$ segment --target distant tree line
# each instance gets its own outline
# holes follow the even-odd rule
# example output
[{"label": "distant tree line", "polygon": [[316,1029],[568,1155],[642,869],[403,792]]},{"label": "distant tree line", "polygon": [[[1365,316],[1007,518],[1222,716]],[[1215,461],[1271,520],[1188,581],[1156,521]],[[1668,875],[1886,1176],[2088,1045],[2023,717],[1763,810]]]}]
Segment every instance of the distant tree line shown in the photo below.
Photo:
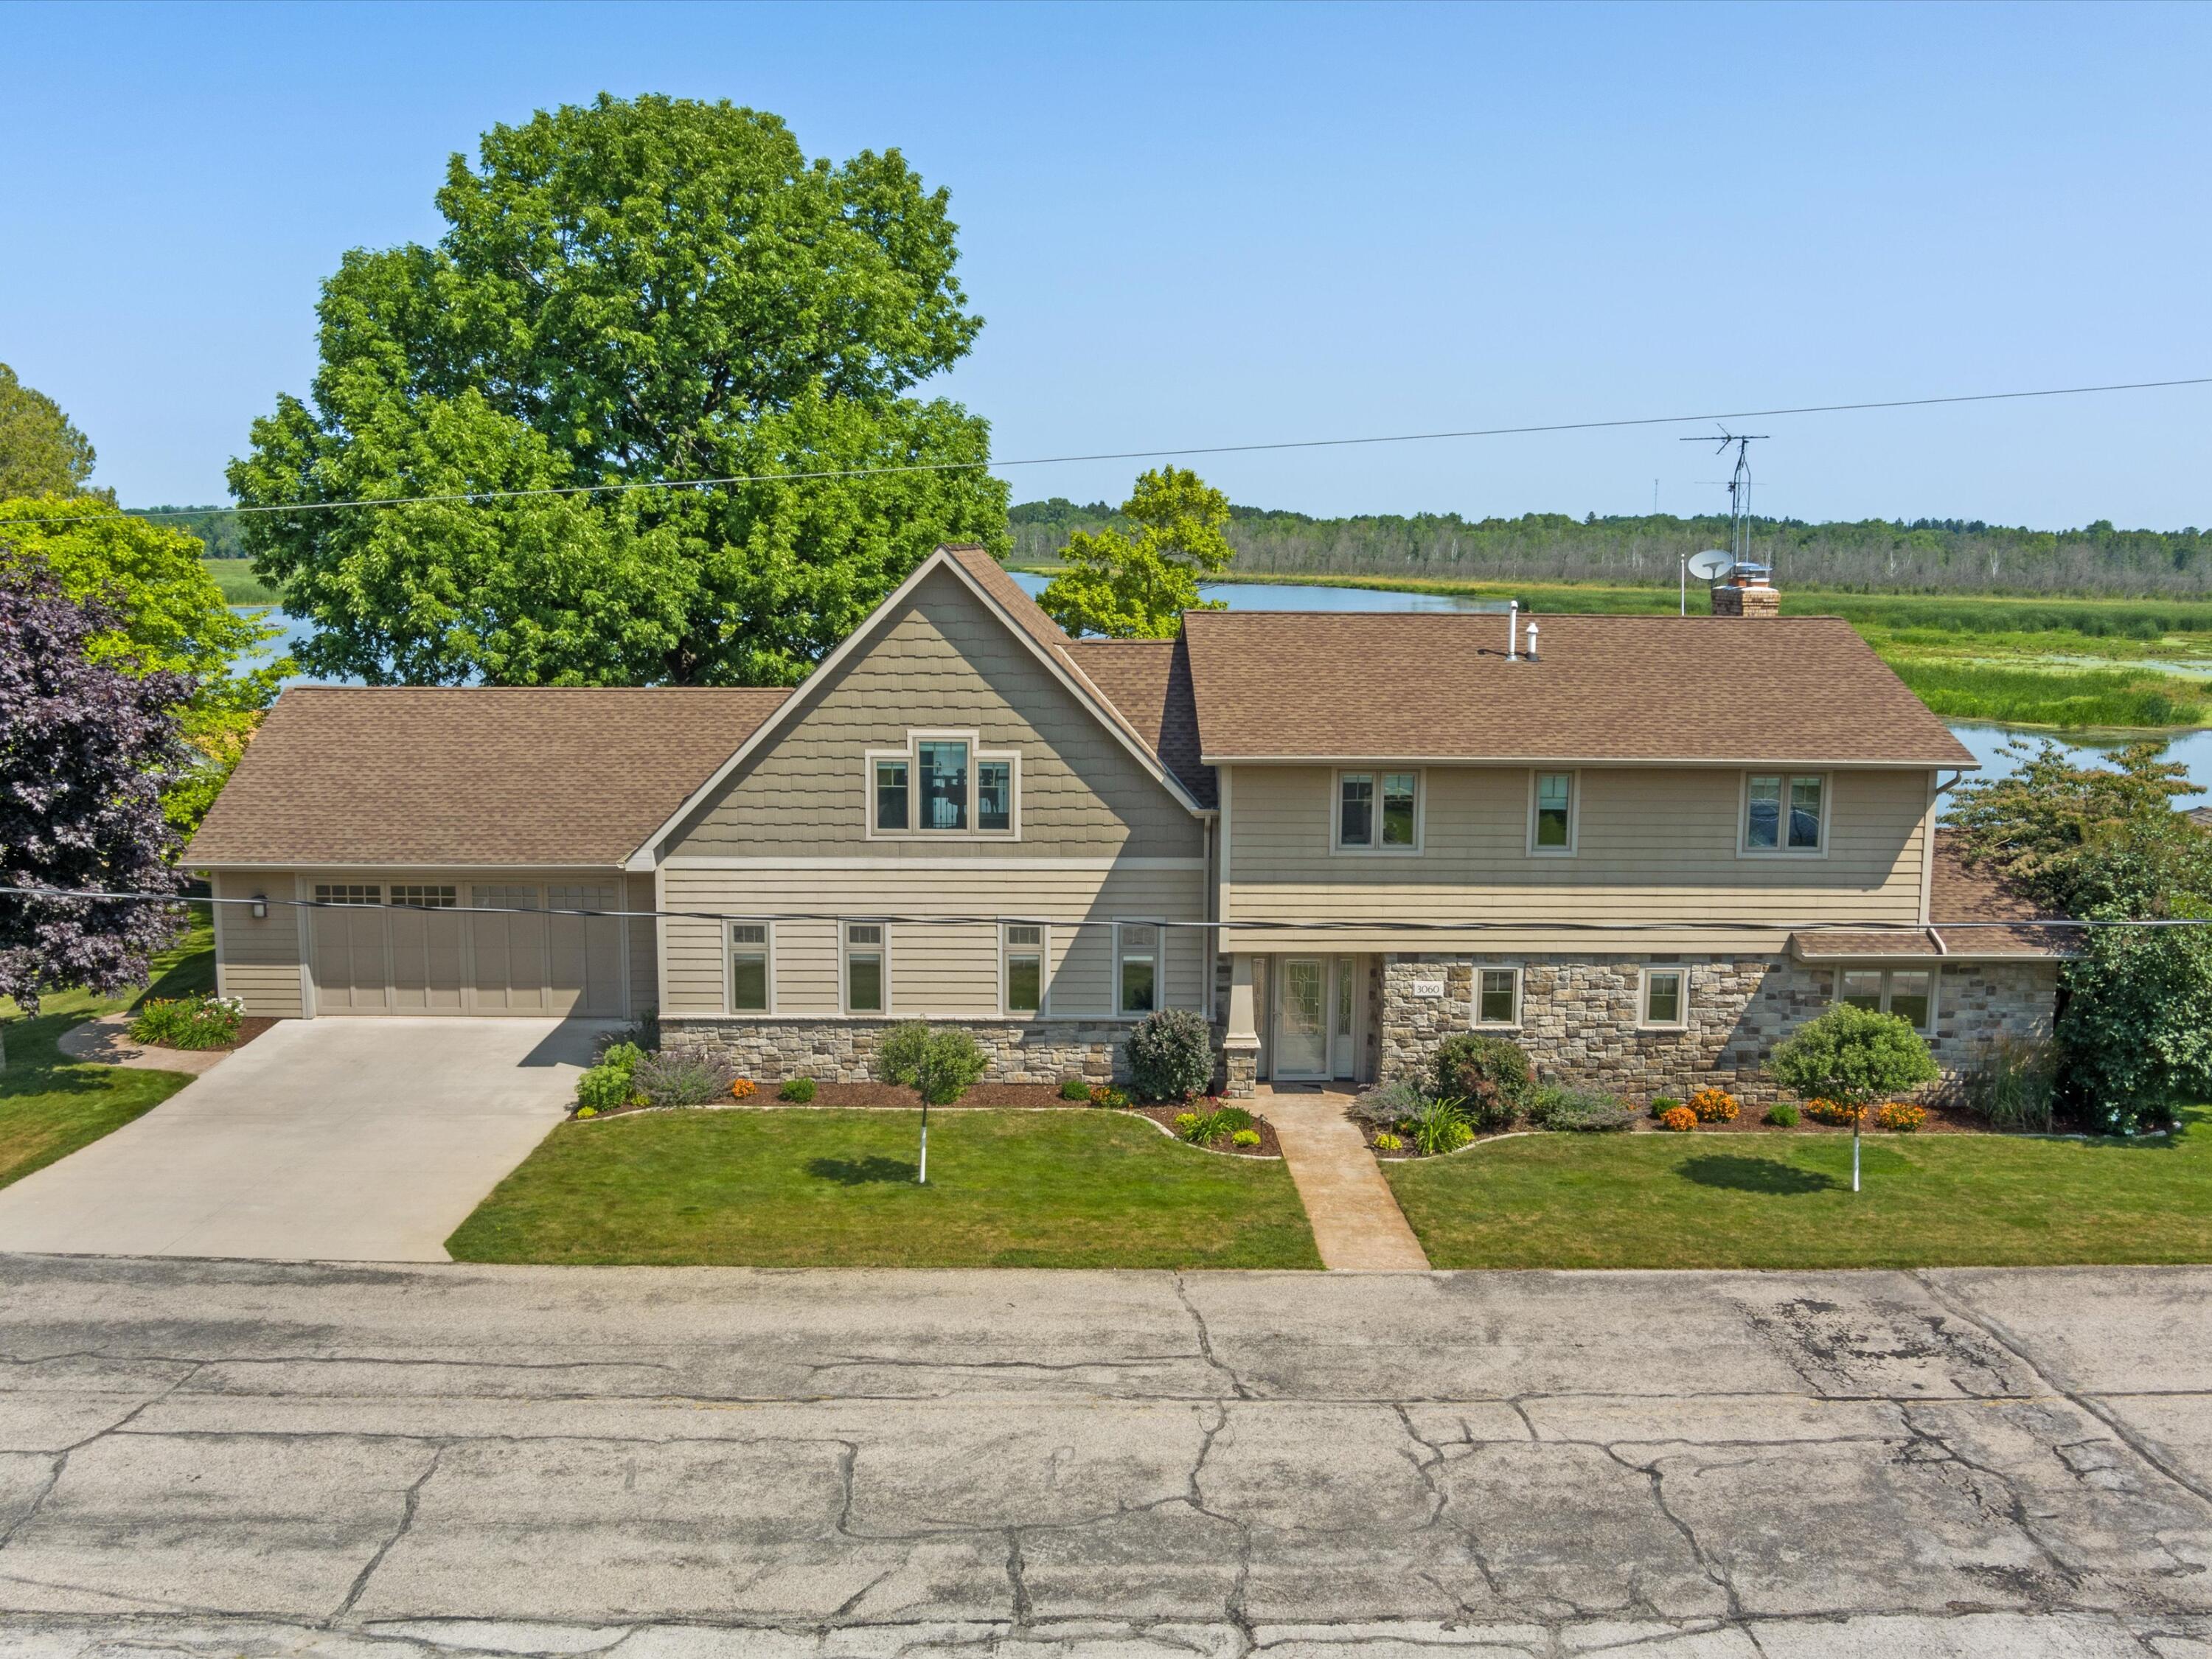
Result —
[{"label": "distant tree line", "polygon": [[[1848,590],[2171,595],[2212,591],[2212,532],[2117,531],[2108,520],[2055,532],[1958,520],[1821,523],[1759,518],[1753,536],[1756,554],[1776,565],[1780,584]],[[1236,571],[1249,574],[1406,575],[1481,581],[1563,580],[1674,585],[1680,555],[1728,544],[1726,517],[1528,515],[1470,520],[1454,514],[1321,519],[1291,512],[1232,506],[1225,535],[1237,550]],[[1013,506],[1009,514],[1016,562],[1050,562],[1072,534],[1130,527],[1112,507],[1056,498]]]},{"label": "distant tree line", "polygon": [[220,507],[161,507],[130,510],[136,515],[161,514],[155,521],[167,528],[180,530],[198,538],[204,544],[204,557],[210,559],[233,559],[248,556],[240,534],[238,516],[232,510]]}]

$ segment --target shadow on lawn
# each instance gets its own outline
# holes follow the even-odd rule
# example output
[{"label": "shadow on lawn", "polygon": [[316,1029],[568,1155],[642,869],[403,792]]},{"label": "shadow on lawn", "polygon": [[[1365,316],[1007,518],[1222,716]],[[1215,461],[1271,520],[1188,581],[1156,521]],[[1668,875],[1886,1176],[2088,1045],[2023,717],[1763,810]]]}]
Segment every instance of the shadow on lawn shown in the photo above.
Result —
[{"label": "shadow on lawn", "polygon": [[917,1172],[916,1166],[879,1155],[857,1158],[814,1158],[805,1165],[809,1176],[848,1187],[892,1182],[914,1184]]},{"label": "shadow on lawn", "polygon": [[1721,1154],[1707,1154],[1689,1158],[1680,1167],[1680,1174],[1695,1184],[1730,1190],[1774,1195],[1799,1195],[1827,1190],[1839,1184],[1829,1176],[1765,1158]]}]

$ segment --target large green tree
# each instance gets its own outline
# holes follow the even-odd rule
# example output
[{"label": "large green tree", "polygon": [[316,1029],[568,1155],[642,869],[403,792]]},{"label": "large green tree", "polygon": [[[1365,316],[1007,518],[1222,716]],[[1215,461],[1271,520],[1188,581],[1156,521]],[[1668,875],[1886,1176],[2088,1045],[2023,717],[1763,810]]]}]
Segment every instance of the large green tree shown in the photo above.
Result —
[{"label": "large green tree", "polygon": [[[380,682],[775,684],[793,682],[943,539],[1006,546],[1005,486],[987,474],[988,426],[954,403],[907,394],[966,353],[981,326],[952,273],[957,253],[945,191],[928,191],[896,151],[811,161],[778,118],[722,103],[602,97],[488,132],[475,166],[456,155],[435,200],[449,227],[437,246],[352,252],[322,290],[320,363],[308,402],[283,396],[228,477],[242,504],[271,506],[516,490],[573,493],[244,515],[242,528],[258,568],[319,631],[300,654],[311,669]],[[607,491],[592,485],[766,474],[734,487]]]},{"label": "large green tree", "polygon": [[13,369],[0,362],[0,501],[18,497],[75,494],[83,487],[96,465],[94,447],[85,434],[73,425],[54,399],[22,384]]},{"label": "large green tree", "polygon": [[1221,574],[1235,555],[1223,531],[1231,514],[1227,497],[1190,471],[1170,466],[1141,473],[1121,513],[1138,526],[1133,537],[1114,528],[1072,533],[1059,556],[1067,568],[1039,594],[1040,605],[1066,629],[1116,638],[1172,638],[1184,611],[1224,608],[1224,602],[1203,600],[1198,589],[1200,578]]},{"label": "large green tree", "polygon": [[277,630],[253,617],[230,610],[204,561],[202,543],[189,534],[123,513],[101,498],[77,495],[0,501],[0,564],[48,570],[67,599],[95,608],[104,624],[86,637],[89,659],[143,674],[160,674],[187,693],[175,716],[196,763],[171,772],[162,798],[171,823],[187,833],[204,814],[292,665],[289,659],[261,659]]}]

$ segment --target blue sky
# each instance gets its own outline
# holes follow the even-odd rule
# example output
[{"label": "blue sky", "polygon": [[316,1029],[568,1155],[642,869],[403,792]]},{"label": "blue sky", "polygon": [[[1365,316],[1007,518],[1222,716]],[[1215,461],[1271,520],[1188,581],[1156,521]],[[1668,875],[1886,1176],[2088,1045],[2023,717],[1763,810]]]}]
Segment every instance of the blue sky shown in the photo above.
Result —
[{"label": "blue sky", "polygon": [[[937,385],[992,420],[999,457],[1432,429],[2212,374],[2212,214],[2207,213],[2212,7],[682,6],[174,6],[0,7],[0,52],[13,66],[0,112],[0,359],[61,401],[100,447],[99,477],[132,504],[222,499],[222,468],[279,390],[304,391],[313,368],[315,289],[347,247],[435,239],[433,194],[447,157],[492,124],[605,90],[727,99],[783,114],[812,155],[896,146],[954,198],[968,292],[988,321],[974,356]],[[1760,508],[1808,517],[1958,516],[2046,526],[2211,524],[2212,387],[2022,405],[1772,420],[1755,459]],[[1668,428],[1207,459],[1201,469],[1239,501],[1310,511],[1626,512],[1717,506],[1723,465]],[[1016,470],[1015,498],[1125,495],[1132,463]]]}]

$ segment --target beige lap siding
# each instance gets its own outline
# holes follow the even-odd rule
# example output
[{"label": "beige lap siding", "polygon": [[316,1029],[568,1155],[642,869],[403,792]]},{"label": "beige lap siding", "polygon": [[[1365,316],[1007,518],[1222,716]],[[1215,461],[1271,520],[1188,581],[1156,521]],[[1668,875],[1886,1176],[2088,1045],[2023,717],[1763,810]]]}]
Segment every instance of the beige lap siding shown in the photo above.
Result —
[{"label": "beige lap siding", "polygon": [[[1557,923],[1739,922],[1756,933],[1826,921],[1911,926],[1919,921],[1930,775],[1927,771],[1831,770],[1826,856],[1738,855],[1743,768],[1586,768],[1579,770],[1576,852],[1567,856],[1528,853],[1530,774],[1528,768],[1429,767],[1425,775],[1423,850],[1414,854],[1331,853],[1332,771],[1325,768],[1238,766],[1231,782],[1229,921],[1476,922],[1525,926],[1536,933]],[[1331,933],[1337,949],[1409,949],[1405,934]],[[1278,934],[1273,946],[1231,934],[1224,948],[1291,948],[1297,938]],[[1654,935],[1651,949],[1677,945]]]},{"label": "beige lap siding", "polygon": [[641,1017],[659,1005],[657,924],[648,913],[655,908],[653,880],[650,875],[629,875],[624,880],[623,906],[633,914],[628,922],[629,953],[628,971],[630,988],[630,1006],[635,1017]]},{"label": "beige lap siding", "polygon": [[[241,999],[250,1017],[295,1018],[301,1016],[301,928],[298,909],[289,904],[270,902],[265,917],[256,920],[246,904],[220,903],[216,924],[218,986],[220,994]],[[287,901],[294,896],[294,875],[289,872],[224,872],[211,878],[212,892],[217,898],[249,900],[257,895]]]},{"label": "beige lap siding", "polygon": [[[838,918],[863,921],[890,915],[1001,917],[1042,921],[1050,927],[1049,1017],[1057,1019],[1108,1017],[1115,1012],[1115,919],[1202,921],[1206,895],[1203,867],[1190,866],[908,872],[896,869],[696,869],[675,866],[663,872],[666,908],[758,916],[800,913],[826,919],[774,922],[774,1013],[779,1018],[836,1016],[841,1011]],[[897,921],[889,927],[890,1014],[952,1018],[997,1018],[1000,1012],[999,927],[986,922],[931,922]],[[726,1011],[722,929],[713,922],[678,916],[668,920],[668,1013],[716,1014]],[[1163,978],[1167,1003],[1204,1009],[1211,944],[1203,928],[1167,928]]]}]

